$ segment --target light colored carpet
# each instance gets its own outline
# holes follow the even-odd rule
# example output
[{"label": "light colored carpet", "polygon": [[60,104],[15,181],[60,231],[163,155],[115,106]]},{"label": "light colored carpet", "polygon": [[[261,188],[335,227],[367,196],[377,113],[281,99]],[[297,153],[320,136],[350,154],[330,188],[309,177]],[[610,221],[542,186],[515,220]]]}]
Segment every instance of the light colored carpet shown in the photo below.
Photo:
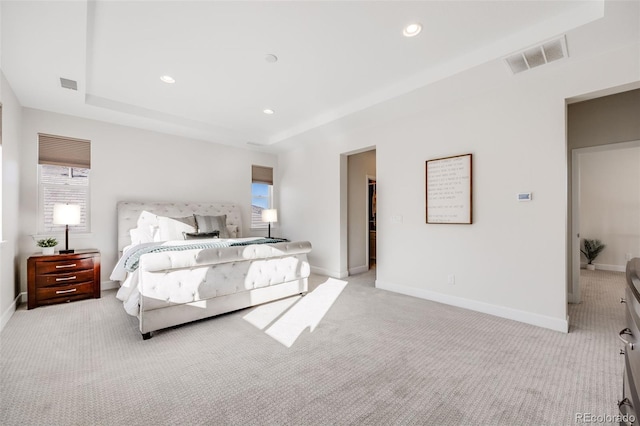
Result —
[{"label": "light colored carpet", "polygon": [[[19,308],[0,335],[0,424],[77,425],[275,424],[298,425],[332,424],[535,425],[575,424],[576,413],[615,415],[621,392],[623,362],[616,333],[624,327],[624,307],[618,303],[624,291],[624,275],[620,273],[582,271],[584,303],[570,306],[571,332],[565,334],[373,288],[374,272],[353,277],[312,333],[308,329],[288,348],[243,319],[252,308],[156,333],[152,339],[143,342],[137,329],[137,320],[125,314],[113,291],[103,292],[103,298],[28,310]],[[327,280],[323,277],[313,276],[315,286]]]}]

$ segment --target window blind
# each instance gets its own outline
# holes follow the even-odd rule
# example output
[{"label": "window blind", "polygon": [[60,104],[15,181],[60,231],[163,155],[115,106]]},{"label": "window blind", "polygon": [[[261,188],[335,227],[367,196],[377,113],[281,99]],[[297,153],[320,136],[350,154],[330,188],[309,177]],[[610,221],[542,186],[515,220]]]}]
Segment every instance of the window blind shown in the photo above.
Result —
[{"label": "window blind", "polygon": [[39,164],[55,165],[68,167],[85,168],[89,169],[91,162],[91,147],[90,141],[86,140],[43,134],[38,134],[39,147],[38,156]]},{"label": "window blind", "polygon": [[252,183],[262,183],[266,184],[273,185],[273,168],[269,167],[260,166],[252,165]]}]

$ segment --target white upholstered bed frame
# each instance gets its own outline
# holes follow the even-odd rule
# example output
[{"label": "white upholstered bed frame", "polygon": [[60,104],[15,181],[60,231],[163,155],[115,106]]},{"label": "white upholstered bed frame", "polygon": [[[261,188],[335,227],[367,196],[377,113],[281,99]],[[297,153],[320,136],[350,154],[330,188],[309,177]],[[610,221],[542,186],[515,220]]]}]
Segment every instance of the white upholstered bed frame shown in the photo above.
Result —
[{"label": "white upholstered bed frame", "polygon": [[[310,269],[306,255],[311,249],[311,243],[304,241],[171,252],[148,253],[141,256],[138,271],[140,298],[139,327],[144,339],[148,339],[153,331],[193,321],[307,292]],[[192,203],[126,202],[118,202],[118,248],[120,252],[131,242],[129,231],[137,226],[137,221],[142,211],[169,217],[184,217],[192,214],[205,215],[227,215],[227,224],[238,226],[238,238],[242,232],[242,221],[239,207],[232,203]],[[177,281],[179,289],[170,286]]]}]

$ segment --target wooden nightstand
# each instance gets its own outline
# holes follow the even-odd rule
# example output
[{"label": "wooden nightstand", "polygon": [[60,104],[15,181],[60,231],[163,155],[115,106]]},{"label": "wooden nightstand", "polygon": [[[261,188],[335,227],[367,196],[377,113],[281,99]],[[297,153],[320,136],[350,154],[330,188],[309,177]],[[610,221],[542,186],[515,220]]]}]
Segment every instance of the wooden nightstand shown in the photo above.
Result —
[{"label": "wooden nightstand", "polygon": [[28,259],[28,309],[32,309],[38,306],[100,297],[100,252],[95,249],[80,249],[71,254],[59,254],[49,255],[35,254]]}]

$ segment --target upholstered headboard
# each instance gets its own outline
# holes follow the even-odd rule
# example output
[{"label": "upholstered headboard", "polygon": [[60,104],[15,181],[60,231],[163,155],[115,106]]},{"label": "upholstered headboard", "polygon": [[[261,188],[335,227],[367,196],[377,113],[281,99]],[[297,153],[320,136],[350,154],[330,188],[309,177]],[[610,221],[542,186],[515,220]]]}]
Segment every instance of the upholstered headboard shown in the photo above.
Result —
[{"label": "upholstered headboard", "polygon": [[118,229],[118,253],[131,243],[131,239],[129,231],[137,227],[137,223],[141,212],[146,211],[157,215],[169,217],[182,217],[194,214],[210,216],[221,215],[227,215],[227,224],[237,226],[238,230],[238,238],[242,233],[242,222],[240,209],[237,204],[229,203],[209,203],[189,202],[183,203],[175,202],[141,202],[119,201],[117,205]]}]

